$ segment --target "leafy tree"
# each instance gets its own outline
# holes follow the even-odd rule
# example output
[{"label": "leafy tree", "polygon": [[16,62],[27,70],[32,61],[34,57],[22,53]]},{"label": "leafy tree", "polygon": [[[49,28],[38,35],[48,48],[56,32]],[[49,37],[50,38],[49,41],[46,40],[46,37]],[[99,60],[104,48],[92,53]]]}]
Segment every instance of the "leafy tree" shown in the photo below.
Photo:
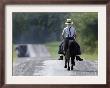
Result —
[{"label": "leafy tree", "polygon": [[46,13],[26,13],[18,12],[14,12],[13,15],[13,43],[39,43],[51,41],[60,40],[60,37],[59,39],[62,29],[64,28],[62,28],[63,26],[62,25],[64,21],[66,16],[68,16],[68,13],[48,13],[50,12]]},{"label": "leafy tree", "polygon": [[80,13],[75,13],[73,14],[72,12],[71,17],[73,19],[75,27],[76,27],[77,32],[78,36],[77,40],[80,44],[83,50],[84,51],[89,52],[87,51],[92,52],[96,51],[97,53],[98,41],[98,13],[96,12],[84,12],[86,13],[82,12],[78,12]]}]

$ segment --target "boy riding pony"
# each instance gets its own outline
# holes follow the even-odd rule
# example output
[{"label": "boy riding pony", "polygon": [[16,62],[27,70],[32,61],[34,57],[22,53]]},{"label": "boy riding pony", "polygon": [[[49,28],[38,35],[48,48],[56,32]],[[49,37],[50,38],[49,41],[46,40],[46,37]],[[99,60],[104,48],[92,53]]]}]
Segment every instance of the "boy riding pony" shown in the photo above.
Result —
[{"label": "boy riding pony", "polygon": [[[61,54],[65,55],[66,52],[68,48],[69,40],[74,40],[75,41],[76,36],[76,30],[74,26],[72,26],[73,23],[71,19],[67,19],[65,23],[67,26],[63,29],[62,33],[62,37],[64,41],[61,43],[60,48],[58,53]],[[81,54],[80,49],[80,47],[78,44],[78,43],[75,42],[76,45],[78,47],[79,47],[78,49],[77,47],[78,51],[78,54]],[[76,58],[77,60],[82,61],[82,59],[78,56],[76,56]],[[60,59],[63,59],[63,56],[60,56]]]}]

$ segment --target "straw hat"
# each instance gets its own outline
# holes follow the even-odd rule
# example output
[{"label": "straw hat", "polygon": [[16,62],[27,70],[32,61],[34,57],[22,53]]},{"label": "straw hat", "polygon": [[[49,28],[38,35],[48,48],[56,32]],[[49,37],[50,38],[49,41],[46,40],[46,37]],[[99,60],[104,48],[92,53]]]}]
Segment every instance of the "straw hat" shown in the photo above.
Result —
[{"label": "straw hat", "polygon": [[73,24],[72,20],[71,19],[67,19],[65,23],[66,24]]}]

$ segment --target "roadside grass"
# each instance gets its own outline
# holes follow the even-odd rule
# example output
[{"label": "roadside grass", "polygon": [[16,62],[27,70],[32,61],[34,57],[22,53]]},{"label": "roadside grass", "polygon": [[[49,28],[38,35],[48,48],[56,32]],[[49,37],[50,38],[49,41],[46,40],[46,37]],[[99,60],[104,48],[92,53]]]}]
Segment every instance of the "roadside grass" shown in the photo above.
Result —
[{"label": "roadside grass", "polygon": [[[53,59],[54,58],[58,58],[59,56],[58,51],[60,42],[56,41],[52,41],[54,42],[50,42],[45,44],[50,53]],[[90,60],[95,61],[93,60],[98,60],[98,54],[96,53],[93,54],[89,53],[83,53],[81,54],[81,58],[82,58],[86,60]]]},{"label": "roadside grass", "polygon": [[52,42],[50,42],[45,44],[50,53],[52,57],[53,58],[58,58],[59,57],[58,50],[60,42],[56,41]]},{"label": "roadside grass", "polygon": [[16,61],[16,57],[17,57],[15,49],[15,45],[13,45],[12,48],[13,49],[12,52],[12,58],[13,62]]},{"label": "roadside grass", "polygon": [[81,59],[82,58],[86,60],[92,60],[93,61],[98,60],[98,54],[96,53],[92,54],[88,53],[90,54],[85,54],[85,53],[81,55]]}]

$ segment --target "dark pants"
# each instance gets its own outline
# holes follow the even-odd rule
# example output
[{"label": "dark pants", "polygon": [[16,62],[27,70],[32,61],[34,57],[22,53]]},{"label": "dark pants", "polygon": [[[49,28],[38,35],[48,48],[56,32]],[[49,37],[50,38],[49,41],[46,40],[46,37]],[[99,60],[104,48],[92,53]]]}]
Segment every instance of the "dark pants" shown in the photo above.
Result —
[{"label": "dark pants", "polygon": [[67,37],[66,39],[65,37],[64,44],[64,51],[66,52],[68,48],[69,44],[68,46],[69,43],[69,40],[74,40],[74,38],[72,37]]}]

